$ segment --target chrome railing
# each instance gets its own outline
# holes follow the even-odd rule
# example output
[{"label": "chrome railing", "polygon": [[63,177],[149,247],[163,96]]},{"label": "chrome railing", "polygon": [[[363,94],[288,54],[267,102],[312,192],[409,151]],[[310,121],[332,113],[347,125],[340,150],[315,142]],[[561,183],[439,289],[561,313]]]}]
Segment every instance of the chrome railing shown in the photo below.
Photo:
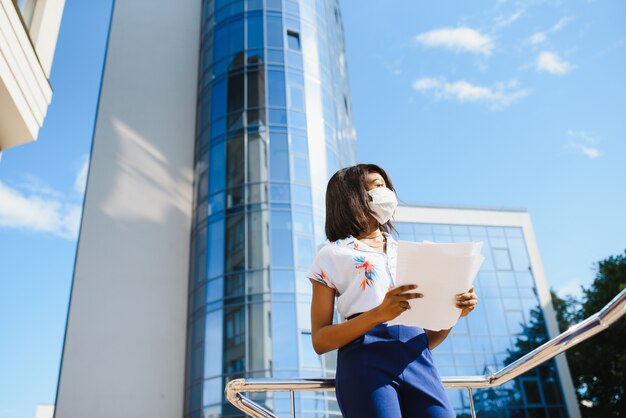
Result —
[{"label": "chrome railing", "polygon": [[[494,387],[505,383],[604,330],[621,318],[626,312],[626,289],[624,289],[600,311],[574,326],[510,364],[493,373],[475,376],[451,376],[441,377],[445,388],[468,389],[472,417],[476,416],[473,402],[472,389]],[[242,394],[256,392],[290,392],[291,416],[295,418],[295,406],[294,391],[317,391],[334,390],[334,379],[328,378],[305,379],[307,378],[292,379],[253,378],[251,379],[236,379],[231,381],[226,385],[225,392],[226,398],[240,410],[255,418],[278,418],[275,414],[264,407],[257,404]]]}]

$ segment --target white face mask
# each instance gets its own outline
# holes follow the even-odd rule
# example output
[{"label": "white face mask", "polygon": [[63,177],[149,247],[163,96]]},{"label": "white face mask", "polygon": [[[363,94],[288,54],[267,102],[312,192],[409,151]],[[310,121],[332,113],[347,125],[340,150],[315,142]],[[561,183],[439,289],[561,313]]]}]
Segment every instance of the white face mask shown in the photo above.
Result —
[{"label": "white face mask", "polygon": [[377,187],[367,192],[373,199],[369,202],[369,206],[373,213],[373,215],[381,225],[387,223],[392,218],[398,204],[395,192],[386,187]]}]

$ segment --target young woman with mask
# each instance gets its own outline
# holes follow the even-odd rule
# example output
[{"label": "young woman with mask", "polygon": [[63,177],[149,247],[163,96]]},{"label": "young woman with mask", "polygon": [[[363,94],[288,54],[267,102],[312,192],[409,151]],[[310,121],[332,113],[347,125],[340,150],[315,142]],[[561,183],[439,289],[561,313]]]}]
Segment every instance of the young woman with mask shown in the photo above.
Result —
[{"label": "young woman with mask", "polygon": [[[397,201],[393,186],[387,174],[381,167],[371,164],[361,164],[339,170],[329,181],[326,193],[326,220],[325,231],[329,242],[319,251],[308,275],[313,284],[311,312],[312,339],[314,349],[319,355],[338,348],[336,379],[336,396],[344,418],[392,418],[405,417],[454,418],[455,414],[446,395],[439,375],[433,363],[430,351],[445,339],[450,330],[432,331],[416,327],[400,325],[389,326],[385,323],[410,308],[409,300],[424,297],[415,291],[416,285],[394,287],[397,243],[390,234],[393,227],[390,221],[396,209]],[[456,305],[465,317],[477,304],[477,297],[471,288],[468,292],[457,296]],[[338,324],[332,324],[336,298],[338,311],[344,321]]]}]

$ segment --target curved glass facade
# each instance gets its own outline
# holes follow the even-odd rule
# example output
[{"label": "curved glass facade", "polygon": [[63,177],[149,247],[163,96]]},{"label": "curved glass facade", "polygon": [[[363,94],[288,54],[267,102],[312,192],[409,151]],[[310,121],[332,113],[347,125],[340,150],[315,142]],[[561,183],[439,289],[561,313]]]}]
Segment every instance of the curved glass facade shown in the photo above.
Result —
[{"label": "curved glass facade", "polygon": [[[334,354],[319,356],[312,351],[309,317],[310,283],[304,277],[318,246],[324,242],[324,194],[328,176],[343,166],[356,162],[355,134],[351,119],[351,99],[348,85],[341,16],[336,0],[203,0],[195,168],[195,191],[190,282],[185,417],[226,417],[243,415],[224,399],[223,388],[230,379],[241,377],[333,376],[335,367]],[[300,416],[340,416],[332,392],[298,394],[296,405]],[[288,394],[259,395],[254,399],[280,415],[289,411]]]},{"label": "curved glass facade", "polygon": [[[450,376],[480,375],[498,370],[549,340],[543,312],[539,301],[535,279],[532,271],[522,228],[467,225],[456,225],[401,222],[395,223],[400,239],[410,241],[459,242],[482,241],[485,260],[475,281],[475,289],[481,300],[474,311],[465,318],[461,318],[446,340],[433,351],[433,357],[441,375]],[[496,388],[475,390],[473,396],[478,417],[525,418],[564,418],[568,416],[564,401],[560,380],[554,360],[551,360],[517,378]],[[471,417],[467,390],[448,390],[448,395],[459,417]]]}]

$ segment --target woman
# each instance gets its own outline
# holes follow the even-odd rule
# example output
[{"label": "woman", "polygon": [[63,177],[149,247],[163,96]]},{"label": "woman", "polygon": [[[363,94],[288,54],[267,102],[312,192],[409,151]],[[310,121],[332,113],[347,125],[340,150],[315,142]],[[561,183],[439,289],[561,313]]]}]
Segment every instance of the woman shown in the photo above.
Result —
[{"label": "woman", "polygon": [[[313,283],[311,317],[313,348],[319,355],[338,348],[336,380],[336,394],[343,416],[347,418],[375,418],[422,417],[453,418],[455,414],[446,395],[439,375],[433,364],[430,351],[445,339],[450,330],[432,331],[416,327],[400,325],[389,326],[385,323],[410,308],[409,300],[424,297],[414,291],[417,285],[394,287],[397,243],[390,234],[393,227],[390,221],[397,206],[397,201],[392,183],[383,168],[372,164],[361,164],[339,170],[329,181],[326,194],[326,234],[329,241],[319,252],[308,276]],[[477,303],[477,297],[471,288],[468,292],[457,296],[456,304],[462,317],[472,311]],[[333,325],[335,297],[337,301],[337,310],[345,321]]]}]

